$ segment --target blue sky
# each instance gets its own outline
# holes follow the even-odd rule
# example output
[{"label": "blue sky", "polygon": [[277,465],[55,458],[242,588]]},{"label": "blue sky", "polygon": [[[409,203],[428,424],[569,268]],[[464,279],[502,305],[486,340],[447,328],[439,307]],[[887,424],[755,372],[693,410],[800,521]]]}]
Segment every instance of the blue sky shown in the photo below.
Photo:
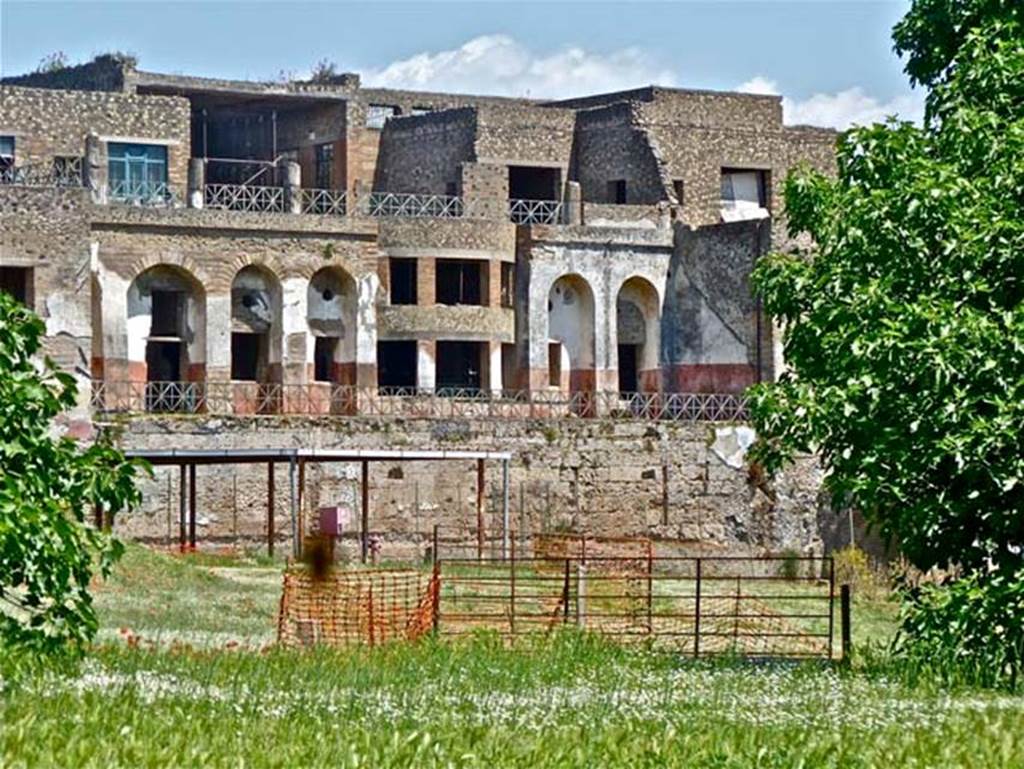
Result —
[{"label": "blue sky", "polygon": [[8,75],[31,71],[46,54],[60,49],[73,61],[87,60],[97,53],[117,48],[137,55],[142,69],[233,78],[275,79],[281,72],[301,75],[323,57],[338,63],[340,69],[361,72],[365,83],[385,86],[554,97],[647,84],[783,93],[787,121],[839,126],[873,120],[894,112],[911,119],[919,115],[921,94],[911,91],[891,46],[890,29],[908,7],[908,0],[770,0],[695,2],[416,2],[155,2],[61,2],[0,0],[0,73]]}]

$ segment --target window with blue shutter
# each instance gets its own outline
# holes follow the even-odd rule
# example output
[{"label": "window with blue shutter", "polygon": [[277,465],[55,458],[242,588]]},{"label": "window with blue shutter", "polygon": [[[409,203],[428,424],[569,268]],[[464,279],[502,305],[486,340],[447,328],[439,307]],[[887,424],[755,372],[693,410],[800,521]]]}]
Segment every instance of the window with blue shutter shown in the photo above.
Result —
[{"label": "window with blue shutter", "polygon": [[108,179],[111,197],[122,200],[135,200],[144,201],[168,197],[167,180],[167,146],[158,145],[118,143],[108,143]]}]

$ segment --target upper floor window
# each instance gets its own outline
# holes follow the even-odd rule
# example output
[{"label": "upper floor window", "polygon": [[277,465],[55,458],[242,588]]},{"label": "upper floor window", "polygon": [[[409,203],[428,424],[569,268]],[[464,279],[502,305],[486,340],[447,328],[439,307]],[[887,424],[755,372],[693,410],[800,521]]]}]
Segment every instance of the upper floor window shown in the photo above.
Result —
[{"label": "upper floor window", "polygon": [[367,128],[379,129],[383,128],[388,118],[398,115],[398,108],[391,105],[370,104],[367,108],[365,124]]},{"label": "upper floor window", "polygon": [[110,194],[113,199],[144,202],[156,199],[164,199],[168,196],[167,181],[167,146],[151,144],[135,144],[111,142],[108,146],[108,167]]},{"label": "upper floor window", "polygon": [[608,182],[608,195],[610,202],[621,205],[627,203],[627,183],[625,179],[612,180]]},{"label": "upper floor window", "polygon": [[334,146],[332,143],[318,144],[315,149],[315,186],[319,189],[331,189],[333,186],[333,174]]},{"label": "upper floor window", "polygon": [[770,216],[767,207],[767,175],[765,171],[757,170],[723,169],[721,179],[721,207],[722,219],[727,222],[764,218]]},{"label": "upper floor window", "polygon": [[13,136],[0,136],[0,183],[12,180],[15,157],[15,140]]},{"label": "upper floor window", "polygon": [[510,262],[501,262],[500,287],[500,292],[501,306],[505,308],[510,308],[514,306],[514,301],[515,289],[514,284],[515,264]]},{"label": "upper floor window", "polygon": [[389,262],[390,298],[392,305],[413,305],[417,303],[417,263],[415,258],[401,258],[391,257]]},{"label": "upper floor window", "polygon": [[28,267],[5,267],[0,267],[0,292],[7,293],[20,302],[30,307],[33,305],[33,269]]},{"label": "upper floor window", "polygon": [[437,303],[445,305],[483,305],[484,292],[482,290],[482,262],[473,260],[440,260],[436,261],[436,277],[435,294]]}]

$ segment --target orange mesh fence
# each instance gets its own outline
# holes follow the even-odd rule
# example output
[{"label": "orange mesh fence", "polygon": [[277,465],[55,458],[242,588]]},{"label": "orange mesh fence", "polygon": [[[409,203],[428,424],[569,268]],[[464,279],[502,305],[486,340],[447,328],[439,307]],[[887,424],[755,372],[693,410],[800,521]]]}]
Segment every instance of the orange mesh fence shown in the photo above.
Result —
[{"label": "orange mesh fence", "polygon": [[415,640],[433,628],[437,577],[415,570],[366,570],[334,571],[316,580],[306,568],[294,567],[285,572],[278,621],[278,641],[282,646],[299,647],[320,644],[341,647],[353,645],[375,646],[397,640]]}]

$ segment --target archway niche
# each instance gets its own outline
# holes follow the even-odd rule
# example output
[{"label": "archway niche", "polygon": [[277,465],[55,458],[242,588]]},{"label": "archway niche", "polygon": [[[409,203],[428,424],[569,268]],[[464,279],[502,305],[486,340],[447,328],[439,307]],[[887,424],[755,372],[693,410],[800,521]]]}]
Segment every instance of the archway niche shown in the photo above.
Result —
[{"label": "archway niche", "polygon": [[354,279],[340,267],[325,267],[316,272],[310,280],[307,292],[307,320],[312,343],[310,352],[308,381],[351,385],[356,383],[356,342],[357,288]]},{"label": "archway niche", "polygon": [[618,388],[621,394],[658,391],[660,383],[660,310],[657,290],[649,281],[640,277],[630,277],[621,287],[616,299],[616,335],[618,366]]},{"label": "archway niche", "polygon": [[593,292],[588,282],[578,274],[560,276],[552,285],[548,299],[548,355],[549,383],[573,394],[593,392],[596,387],[595,356],[595,306]]}]

